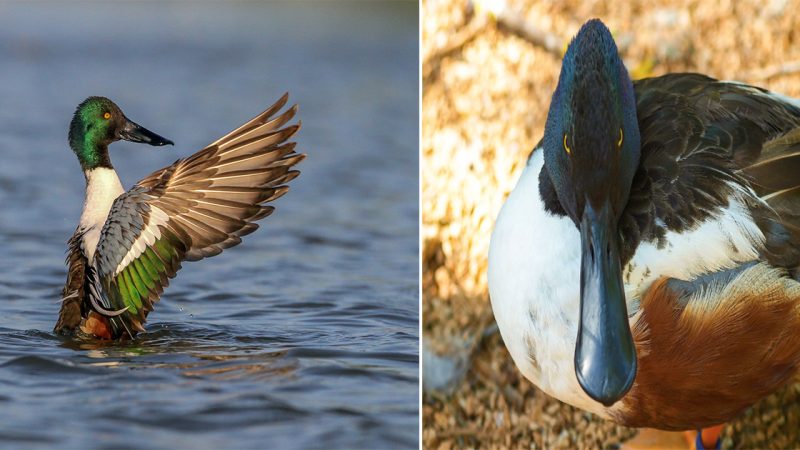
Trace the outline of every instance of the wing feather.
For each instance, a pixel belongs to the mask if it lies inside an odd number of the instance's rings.
[[[223,146],[228,143],[234,140],[239,136],[268,121],[268,118],[280,110],[288,102],[288,93],[285,93],[278,101],[269,108],[244,124],[219,139],[211,144],[212,146],[217,145]]]

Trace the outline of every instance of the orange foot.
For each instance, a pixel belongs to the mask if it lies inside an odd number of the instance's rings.
[[[86,319],[82,320],[80,326],[81,331],[87,334],[92,335],[100,339],[110,340],[112,337],[110,326],[107,319],[93,311],[91,311]]]
[[[698,450],[695,444],[697,436],[697,431],[673,432],[666,431],[647,428],[639,429],[638,434],[628,441],[622,443],[621,450]],[[718,425],[701,430],[701,434],[704,448],[707,450],[715,449],[722,430],[725,425]]]
[[[711,450],[716,449],[717,443],[719,441],[724,424],[713,426],[701,430],[701,437],[703,448],[707,450]],[[698,450],[696,445],[697,437],[697,431],[684,431],[687,441],[691,443],[691,450]]]

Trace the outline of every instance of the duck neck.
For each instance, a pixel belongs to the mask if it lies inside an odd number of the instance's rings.
[[[87,139],[78,146],[71,146],[77,157],[85,174],[89,171],[100,168],[113,169],[108,152],[108,147],[103,144],[99,144]]]
[[[98,168],[106,168],[113,169],[108,152],[108,143],[105,137],[105,131],[100,129],[96,126],[86,125],[81,121],[73,119],[69,132],[69,145],[78,158],[84,173],[90,170]]]

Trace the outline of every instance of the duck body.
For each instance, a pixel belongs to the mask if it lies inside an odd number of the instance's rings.
[[[551,166],[562,164],[553,153],[555,141],[571,165],[565,172],[579,178],[610,170],[597,154],[586,167],[576,159],[579,145],[570,143],[573,133],[580,136],[580,122],[561,134],[549,120],[545,138],[535,148],[517,184],[499,213],[490,244],[488,280],[494,314],[507,349],[523,375],[552,397],[625,425],[673,430],[695,429],[725,422],[792,378],[800,366],[800,282],[800,102],[743,84],[722,82],[697,74],[672,74],[634,82],[636,123],[621,122],[617,155],[624,160],[623,136],[638,132],[638,161],[629,175],[629,191],[610,222],[614,236],[607,241],[614,252],[587,246],[587,215],[570,211],[570,189]],[[619,289],[604,287],[598,300],[591,296],[594,261],[603,258],[618,261]],[[618,291],[622,301],[621,326],[614,328],[614,314],[591,308],[592,301],[613,304]],[[593,190],[616,193],[622,174]],[[606,32],[601,24],[589,22],[589,38]],[[594,200],[589,189],[586,209]],[[625,351],[627,341],[633,344],[632,352]],[[557,136],[548,143],[548,132]]]
[[[299,128],[299,124],[283,127],[296,114],[296,105],[277,115],[289,97],[285,97],[250,121],[191,156],[153,173],[125,191],[110,161],[107,145],[116,140],[123,139],[159,146],[173,143],[128,120],[114,103],[102,97],[91,97],[78,106],[70,128],[70,145],[81,163],[86,181],[86,194],[79,224],[68,245],[68,277],[62,293],[62,306],[55,329],[56,333],[86,335],[91,338],[112,339],[134,336],[142,330],[147,316],[184,261],[193,261],[214,255],[241,242],[241,237],[258,228],[254,222],[270,214],[275,208],[266,204],[285,194],[288,188],[285,184],[300,173],[292,167],[306,156],[294,152],[295,144],[287,141]]]

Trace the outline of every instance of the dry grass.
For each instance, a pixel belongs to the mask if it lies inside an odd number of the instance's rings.
[[[422,12],[423,103],[422,114],[423,308],[426,343],[476,335],[491,318],[486,286],[486,257],[493,220],[524,165],[527,154],[541,136],[549,101],[561,66],[558,54],[497,26],[483,8],[471,9],[465,0],[424,0]],[[634,78],[680,71],[696,71],[723,79],[736,79],[800,98],[800,0],[736,1],[679,0],[675,1],[640,0],[625,2],[606,0],[580,2],[575,0],[539,2],[497,1],[539,31],[565,44],[587,18],[600,17],[612,30]],[[546,397],[521,378],[496,335],[480,346],[465,380],[451,397],[425,397],[423,442],[426,448],[528,446],[544,448],[598,447],[612,445],[631,435],[631,431],[597,419]],[[799,388],[790,387],[751,410],[726,430],[724,446],[800,446]]]

